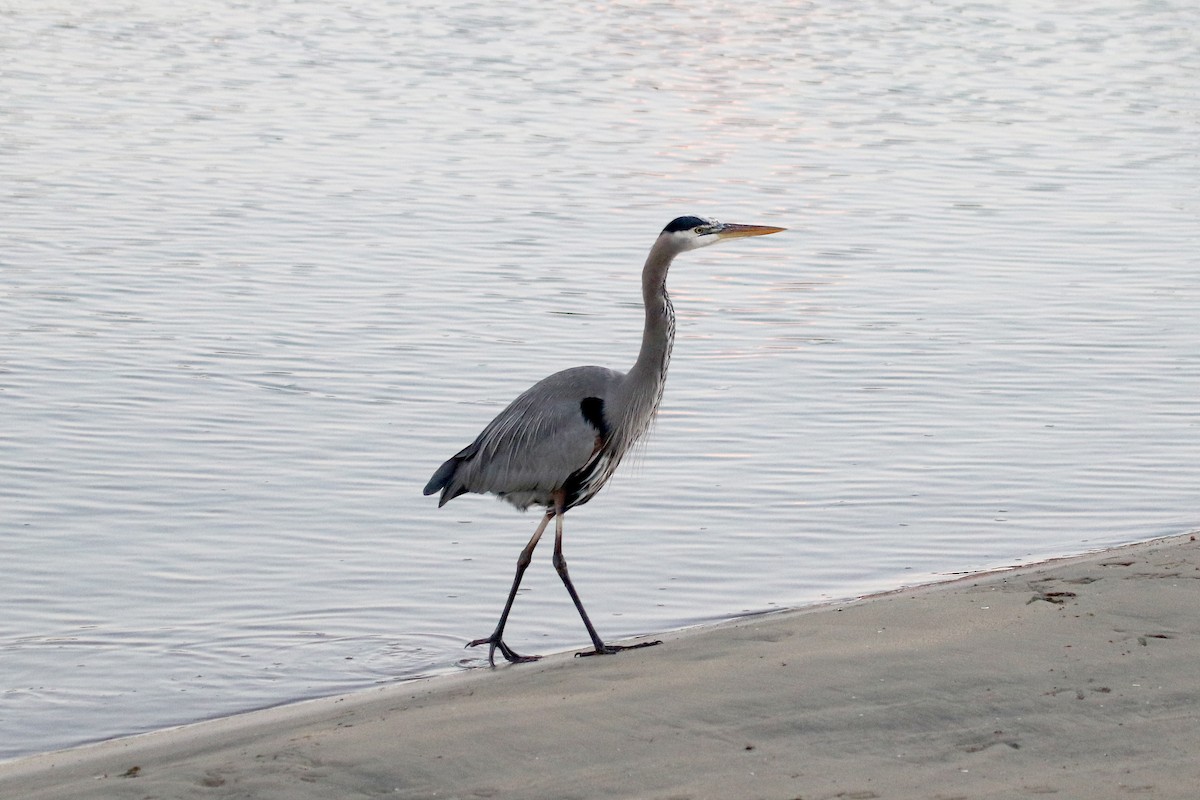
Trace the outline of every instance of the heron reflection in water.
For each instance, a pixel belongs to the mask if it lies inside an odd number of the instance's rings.
[[[589,501],[605,485],[626,453],[649,427],[661,400],[675,333],[675,315],[665,284],[669,267],[678,254],[727,240],[777,233],[785,229],[771,226],[732,224],[686,215],[671,221],[654,241],[641,274],[645,322],[640,352],[633,366],[625,373],[598,366],[581,366],[554,373],[527,389],[492,420],[472,443],[440,465],[424,489],[426,496],[441,491],[438,507],[466,492],[492,494],[523,510],[534,504],[547,509],[518,559],[515,577],[495,630],[489,636],[469,642],[468,647],[488,644],[488,662],[493,666],[496,649],[510,662],[528,662],[539,657],[519,655],[503,639],[506,623],[523,576],[535,548],[552,518],[556,522],[553,564],[582,619],[595,649],[578,655],[609,654],[660,643],[648,642],[625,646],[606,644],[598,635],[569,576],[562,548],[564,512]]]

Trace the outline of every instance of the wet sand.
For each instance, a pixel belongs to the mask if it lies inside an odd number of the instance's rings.
[[[1200,542],[1184,536],[866,598],[852,603],[767,615],[665,636],[663,645],[602,658],[549,657],[540,662],[471,672],[273,709],[0,764],[0,798],[337,798],[714,798],[901,798],[1196,798],[1200,788]]]

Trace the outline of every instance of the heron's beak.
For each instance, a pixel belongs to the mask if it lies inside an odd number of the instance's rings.
[[[785,228],[769,226],[723,223],[715,232],[720,240],[758,236],[772,234],[786,230]]]

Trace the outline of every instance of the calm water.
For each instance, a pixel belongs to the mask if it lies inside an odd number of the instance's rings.
[[[768,3],[486,4],[347,2],[14,2],[0,8],[0,745],[0,758],[483,663],[463,642],[490,632],[535,517],[475,496],[438,510],[420,491],[427,477],[515,394],[549,371],[583,362],[626,368],[639,343],[640,262],[661,225],[682,212],[791,227],[789,233],[688,254],[669,281],[680,316],[675,361],[655,434],[598,499],[568,516],[567,551],[578,587],[606,637],[656,632],[1200,527],[1200,162],[1200,13],[1193,2],[1063,3]],[[509,640],[520,650],[550,653],[587,642],[544,552],[514,610]]]

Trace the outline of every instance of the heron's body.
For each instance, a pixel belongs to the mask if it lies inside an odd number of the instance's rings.
[[[513,652],[502,641],[503,630],[525,567],[548,522],[557,516],[554,563],[580,614],[599,654],[624,649],[604,645],[595,632],[570,581],[561,551],[562,517],[567,509],[587,502],[605,485],[626,453],[651,424],[662,395],[675,332],[675,314],[665,287],[668,270],[676,254],[728,238],[774,233],[783,229],[763,226],[728,225],[697,217],[681,217],[666,226],[649,253],[642,276],[645,323],[639,357],[627,374],[597,366],[576,367],[554,373],[521,394],[486,426],[476,439],[440,466],[424,489],[426,495],[441,491],[439,506],[466,492],[493,494],[523,510],[531,505],[545,506],[548,510],[518,562],[517,574],[499,624],[493,635],[470,644],[489,644],[489,663],[498,647],[509,661],[530,660]]]
[[[612,434],[614,415],[619,413],[616,398],[623,374],[600,367],[589,366],[567,369],[547,377],[519,396],[482,431],[477,439],[445,463],[430,483],[442,486],[440,505],[465,492],[491,493],[523,510],[532,505],[553,506],[553,491],[566,491],[564,510],[588,501],[601,487],[620,459],[621,452]]]

